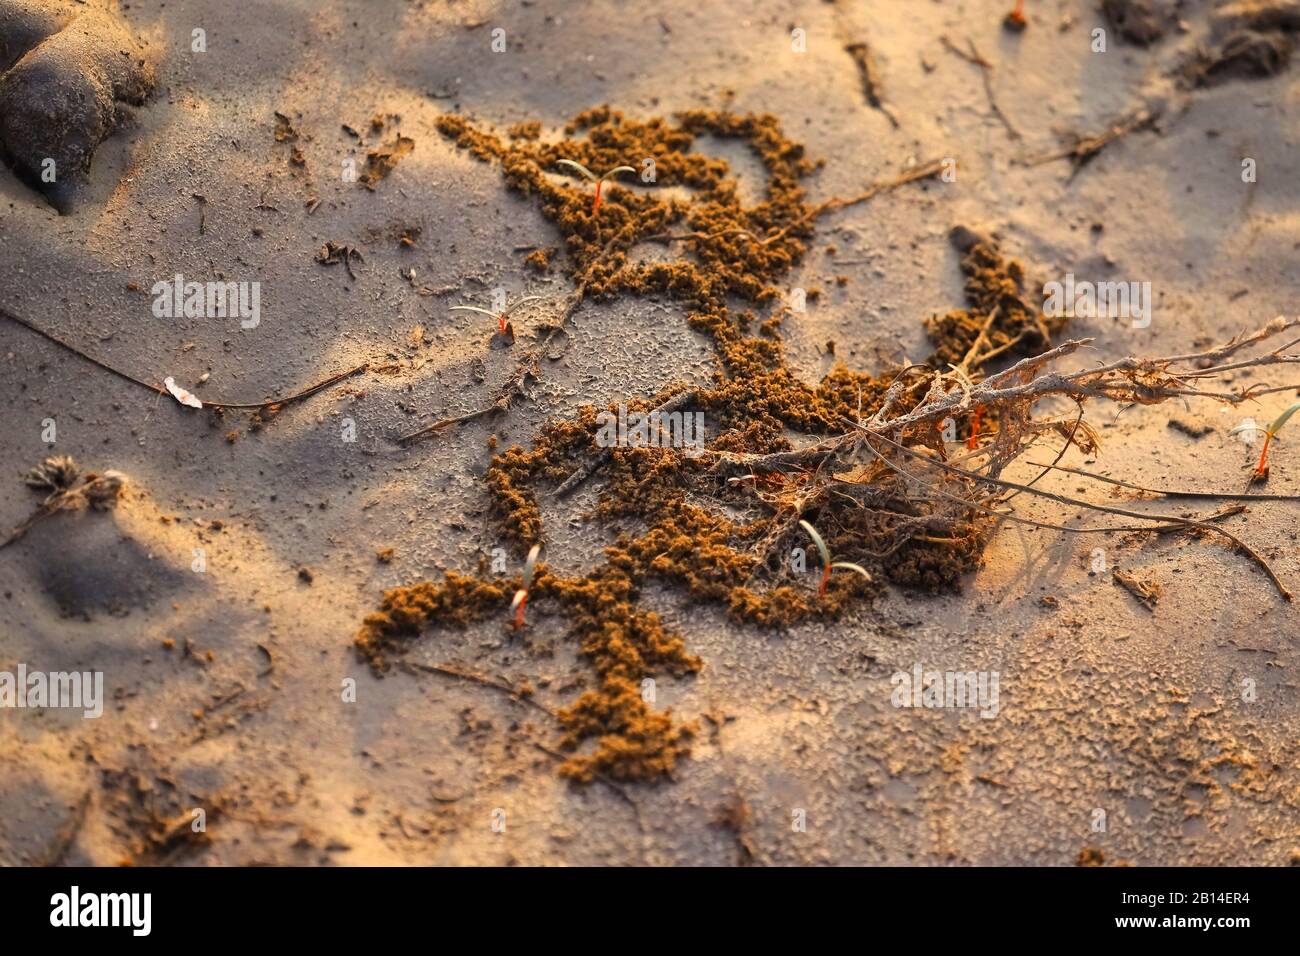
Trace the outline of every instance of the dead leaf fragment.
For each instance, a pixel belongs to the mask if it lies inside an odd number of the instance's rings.
[[[349,245],[327,241],[316,256],[316,262],[325,265],[344,264],[350,277],[356,279],[352,267],[352,261],[364,261],[360,252]]]
[[[1161,594],[1161,588],[1159,584],[1149,581],[1142,581],[1130,572],[1116,570],[1112,579],[1136,598],[1148,611],[1153,611]]]

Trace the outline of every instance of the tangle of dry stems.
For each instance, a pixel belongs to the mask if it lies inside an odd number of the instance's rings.
[[[982,335],[961,364],[939,373],[917,365],[902,370],[888,388],[883,402],[870,418],[845,421],[845,431],[801,449],[761,455],[707,451],[699,453],[715,476],[729,476],[732,485],[751,480],[755,495],[785,518],[760,546],[773,551],[791,524],[818,502],[846,500],[866,514],[888,516],[895,549],[907,540],[955,541],[975,528],[1007,520],[1074,533],[1114,531],[1191,532],[1221,536],[1256,563],[1288,602],[1294,598],[1261,555],[1217,522],[1241,511],[1235,507],[1200,518],[1134,510],[1042,490],[1033,486],[1051,470],[1081,473],[1057,464],[1071,444],[1088,455],[1098,450],[1097,435],[1083,417],[1084,406],[1090,399],[1148,406],[1182,398],[1207,398],[1236,405],[1266,393],[1298,388],[1292,385],[1230,391],[1203,387],[1229,372],[1300,363],[1299,336],[1272,350],[1247,355],[1254,345],[1300,327],[1300,319],[1277,318],[1258,330],[1209,350],[1161,358],[1128,358],[1071,372],[1057,370],[1056,363],[1089,345],[1090,339],[1071,340],[975,382],[969,373],[988,359]],[[1141,523],[1106,527],[1071,527],[1025,518],[1005,508],[1020,493]],[[1062,452],[1031,481],[1021,484],[1001,478],[1003,470],[1046,434],[1063,438]],[[950,459],[943,423],[977,413],[998,423],[989,441]],[[1300,500],[1300,496],[1239,494],[1127,487],[1172,498]],[[1069,399],[1079,406],[1079,417],[1067,421],[1033,417],[1037,402],[1054,397]],[[760,476],[797,474],[802,478],[795,491],[763,492]],[[1086,477],[1120,486],[1127,484],[1085,473]],[[913,403],[912,396],[923,389],[923,398]]]

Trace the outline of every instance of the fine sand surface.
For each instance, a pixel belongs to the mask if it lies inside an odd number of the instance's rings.
[[[156,56],[156,90],[98,150],[80,198],[64,216],[7,170],[0,168],[0,306],[140,380],[174,379],[203,398],[246,403],[289,394],[368,361],[381,366],[287,408],[258,430],[239,412],[218,421],[137,387],[8,321],[0,320],[0,528],[18,526],[39,502],[21,476],[50,454],[128,476],[117,508],[52,515],[0,553],[0,668],[103,671],[108,701],[97,721],[66,710],[0,710],[0,862],[240,864],[1218,864],[1285,865],[1300,860],[1300,618],[1252,563],[1211,537],[1069,534],[1006,523],[959,592],[933,596],[895,588],[837,622],[760,631],[658,586],[645,599],[705,662],[694,678],[659,678],[657,706],[701,723],[690,757],[662,782],[574,785],[557,775],[551,719],[492,689],[430,673],[375,676],[354,655],[356,630],[388,587],[472,570],[502,542],[483,487],[490,445],[526,444],[545,420],[712,376],[713,352],[670,299],[585,304],[568,325],[569,344],[511,409],[402,448],[398,436],[491,403],[513,370],[512,349],[489,347],[492,320],[448,306],[487,303],[492,287],[551,300],[515,319],[522,340],[571,288],[562,270],[540,275],[524,267],[527,249],[558,244],[538,208],[434,129],[441,112],[457,111],[487,129],[536,119],[551,137],[577,112],[603,103],[640,119],[697,108],[773,114],[823,167],[805,181],[812,201],[853,194],[918,162],[955,157],[958,179],[913,184],[824,217],[787,286],[824,291],[782,324],[791,363],[812,383],[841,361],[859,369],[929,354],[922,319],[965,305],[952,226],[985,229],[1041,283],[1064,275],[1151,283],[1156,299],[1149,328],[1112,318],[1077,319],[1070,333],[1095,340],[1073,363],[1189,352],[1300,308],[1300,70],[1182,90],[1168,78],[1193,48],[1213,45],[1214,3],[1187,0],[1167,35],[1149,48],[1127,44],[1110,28],[1107,53],[1090,51],[1090,30],[1110,25],[1092,0],[1029,0],[1024,34],[1002,30],[1009,0],[664,0],[658,3],[436,0],[131,0],[120,16]],[[1248,415],[1266,423],[1296,398],[1287,390],[1238,409],[1203,400],[1145,408],[1088,407],[1103,444],[1090,469],[1142,484],[1239,491],[1258,450],[1227,433]],[[590,676],[558,617],[535,613],[523,643],[497,619],[421,637],[411,658],[532,685],[548,708],[569,704]],[[175,277],[260,282],[260,325],[243,330],[237,318],[157,318],[149,289]],[[891,675],[915,669],[999,672],[998,713],[893,707]],[[548,563],[582,573],[609,541],[581,515],[595,503],[598,480],[567,500],[543,503]],[[1227,523],[1300,592],[1297,504],[1261,501]],[[1113,143],[1073,175],[1069,161],[1022,163],[1145,107],[1160,118]],[[398,132],[414,146],[372,191],[341,173]],[[1300,494],[1300,449],[1282,432],[1267,491]],[[738,172],[740,194],[757,200],[761,169],[736,143],[704,142]],[[1023,495],[1021,515],[1084,527],[1106,519]],[[869,45],[883,109],[869,104],[849,45]],[[1112,580],[1118,568],[1161,588],[1153,611]],[[360,251],[350,268],[315,261],[328,242]],[[940,39],[991,62],[995,116],[979,68]],[[1085,481],[1060,473],[1039,486],[1073,495]],[[1296,381],[1268,368],[1232,385]],[[1257,160],[1257,182],[1242,182],[1242,158]],[[1093,498],[1142,507],[1093,485]],[[1007,475],[1024,481],[1037,471],[1021,461]]]

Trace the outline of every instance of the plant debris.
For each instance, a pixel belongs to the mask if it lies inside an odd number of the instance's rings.
[[[1067,145],[1062,149],[1034,158],[1026,160],[1027,165],[1039,165],[1066,158],[1071,160],[1073,175],[1094,159],[1101,151],[1112,143],[1135,132],[1154,129],[1160,113],[1156,110],[1143,107],[1134,110],[1117,120],[1100,132],[1092,134],[1069,133],[1064,136]]]
[[[303,400],[359,374],[370,371],[388,371],[392,366],[365,363],[331,376],[309,387],[282,398],[267,399],[259,402],[244,403],[209,400],[202,403],[207,408],[220,411],[229,410],[245,410],[254,412],[253,421],[254,430],[286,406]],[[11,321],[93,365],[104,370],[121,379],[157,395],[172,395],[166,385],[152,384],[104,362],[34,324],[0,307],[0,319]],[[233,441],[231,433],[227,433],[227,441]]]
[[[847,44],[845,50],[853,60],[857,67],[865,99],[870,106],[885,115],[893,127],[897,129],[900,125],[895,115],[882,100],[882,88],[878,67],[869,47],[865,42],[860,41]]]
[[[344,264],[348,275],[355,280],[356,276],[352,268],[352,263],[364,261],[360,251],[351,246],[331,241],[327,241],[317,253],[315,261],[323,265]]]
[[[358,181],[368,190],[374,191],[379,183],[389,175],[402,159],[414,149],[414,140],[406,136],[398,135],[367,153],[365,169]]]
[[[715,825],[730,832],[735,840],[738,853],[738,866],[750,866],[757,860],[758,851],[750,833],[752,814],[747,803],[740,794],[734,794],[719,807],[714,819]]]
[[[652,709],[639,692],[642,681],[658,673],[687,677],[703,665],[657,615],[640,607],[641,591],[651,582],[680,586],[692,602],[718,605],[736,622],[780,628],[869,606],[882,578],[926,590],[952,589],[977,565],[993,529],[1005,519],[1084,533],[1092,531],[1028,520],[1007,509],[1006,502],[1022,493],[1137,521],[1125,530],[1215,532],[1256,560],[1285,597],[1290,595],[1258,554],[1212,521],[1144,513],[1057,495],[999,478],[1004,467],[1046,436],[1095,454],[1097,435],[1082,418],[1037,420],[1030,415],[1037,399],[1048,395],[1152,404],[1193,392],[1239,402],[1245,395],[1196,391],[1193,382],[1219,374],[1217,362],[1295,324],[1283,322],[1190,357],[1117,363],[1068,375],[1049,368],[1087,343],[1054,341],[1064,321],[1046,318],[1025,296],[1023,267],[1004,258],[993,240],[971,229],[954,228],[951,239],[961,252],[969,307],[926,322],[937,348],[927,361],[866,374],[838,364],[815,387],[801,382],[783,354],[779,278],[804,256],[817,217],[939,171],[928,163],[854,197],[809,206],[799,181],[815,167],[770,117],[699,110],[641,122],[602,106],[576,116],[559,142],[525,138],[507,142],[453,114],[439,118],[438,130],[483,161],[499,163],[508,188],[534,200],[564,238],[565,271],[576,284],[565,317],[585,301],[658,294],[682,305],[688,326],[711,340],[718,360],[714,380],[706,387],[669,386],[657,395],[627,400],[628,411],[683,407],[703,410],[716,425],[706,448],[607,447],[597,442],[597,407],[545,425],[528,448],[515,446],[494,453],[485,478],[498,528],[520,556],[546,539],[539,498],[547,488],[558,498],[600,470],[604,479],[588,518],[619,531],[602,562],[582,576],[562,577],[539,565],[529,587],[528,605],[540,617],[557,617],[594,669],[599,683],[556,714],[563,733],[561,774],[575,780],[659,780],[688,754],[696,728]],[[525,581],[487,576],[485,558],[475,576],[448,571],[443,578],[388,590],[355,639],[358,654],[383,674],[427,628],[467,627],[505,613]],[[689,201],[620,189],[597,215],[584,192],[548,175],[567,162],[604,170],[635,155],[655,155],[659,184],[691,189]],[[691,151],[695,138],[706,134],[741,140],[768,172],[765,194],[755,206],[743,206],[727,162]],[[846,556],[861,573],[800,580],[787,559],[811,525],[828,553]],[[533,360],[531,351],[492,406],[426,427],[405,442],[508,406]],[[628,251],[646,241],[688,244],[692,257],[665,262],[633,262]],[[983,419],[958,465],[948,459],[943,422],[969,423]],[[985,377],[989,362],[1025,356],[1005,370]]]
[[[1162,592],[1161,587],[1156,583],[1139,579],[1133,572],[1117,570],[1112,575],[1114,582],[1122,587],[1135,597],[1148,611],[1154,611]]]
[[[127,479],[121,473],[109,470],[101,474],[93,472],[82,474],[79,467],[71,457],[49,457],[39,465],[28,471],[23,481],[30,489],[49,492],[32,515],[12,531],[0,544],[0,550],[21,539],[31,527],[41,520],[60,512],[88,508],[99,511],[105,511],[116,507]]]
[[[195,856],[211,844],[212,839],[207,826],[222,817],[226,801],[221,797],[207,798],[182,792],[179,786],[163,772],[151,766],[101,770],[104,798],[109,811],[126,825],[127,853],[122,865],[163,866]],[[195,808],[201,808],[202,816],[197,816]]]
[[[51,492],[62,492],[70,489],[80,473],[80,468],[72,457],[66,456],[49,457],[28,472],[24,479],[25,484],[31,489]]]
[[[507,144],[456,116],[443,116],[438,128],[481,159],[499,161],[511,189],[540,198],[544,214],[560,227],[572,274],[592,298],[609,301],[622,295],[668,294],[688,307],[688,324],[713,339],[721,365],[714,388],[693,394],[694,402],[720,422],[719,448],[760,451],[789,450],[786,427],[832,433],[864,401],[879,401],[885,383],[840,367],[817,389],[799,383],[784,359],[775,322],[766,323],[760,336],[745,334],[751,317],[733,317],[725,299],[731,294],[758,304],[775,304],[779,294],[770,282],[801,258],[817,214],[863,201],[889,185],[810,209],[797,182],[814,168],[799,146],[783,138],[774,118],[692,111],[674,125],[658,119],[640,123],[601,107],[578,116],[566,131],[587,136],[552,144],[528,138]],[[531,587],[529,606],[561,605],[573,638],[595,666],[601,685],[558,713],[568,751],[594,738],[594,749],[572,755],[559,772],[574,779],[651,779],[667,774],[688,751],[693,729],[649,708],[638,691],[640,681],[659,669],[686,676],[701,665],[655,615],[635,606],[644,582],[652,578],[682,583],[696,599],[720,602],[735,619],[774,627],[817,616],[835,616],[876,587],[857,574],[834,578],[820,599],[814,587],[777,582],[762,591],[751,588],[777,538],[793,546],[799,513],[744,524],[720,517],[687,500],[698,470],[672,449],[594,449],[596,408],[586,407],[574,421],[549,424],[528,451],[517,446],[495,454],[487,478],[497,516],[521,554],[543,537],[533,485],[565,475],[575,455],[607,465],[608,479],[596,513],[607,521],[635,518],[649,521],[645,534],[620,536],[603,564],[582,578],[557,578],[541,567]],[[379,612],[367,618],[357,641],[359,652],[378,671],[426,626],[465,626],[506,609],[520,582],[479,580],[450,572],[440,585],[428,582],[387,591]],[[598,221],[584,193],[545,175],[566,160],[597,169],[613,168],[624,155],[656,155],[658,182],[697,190],[691,202],[620,190],[605,205]],[[689,150],[693,139],[708,132],[748,143],[768,171],[767,198],[755,208],[742,207],[727,163]],[[626,251],[642,240],[690,242],[698,262],[632,265]],[[934,575],[930,561],[899,540],[893,565],[903,577]],[[859,538],[836,517],[827,536],[831,546],[853,558]],[[979,550],[975,547],[934,580],[952,582]],[[938,169],[927,165],[897,179],[899,184],[933,176]],[[641,410],[668,403],[672,394],[630,403]],[[722,496],[743,503],[751,490],[734,486]],[[666,234],[678,222],[692,230],[683,238]]]
[[[198,409],[203,408],[203,403],[192,393],[176,384],[173,377],[164,378],[164,386],[176,401],[182,405]]]
[[[994,71],[994,65],[983,56],[970,38],[967,39],[968,50],[963,50],[957,46],[946,36],[941,36],[940,41],[949,51],[979,68],[986,97],[990,110],[1003,126],[1012,139],[1019,140],[1022,135],[998,104],[993,87],[992,79]],[[1014,10],[1008,17],[1008,22],[1016,14]],[[1022,16],[1021,21],[1020,31],[1024,29],[1024,21]]]
[[[1176,416],[1167,420],[1167,427],[1195,439],[1201,438],[1214,432],[1214,428],[1209,425],[1192,422]]]

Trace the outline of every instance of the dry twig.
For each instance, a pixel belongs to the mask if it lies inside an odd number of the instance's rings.
[[[1023,139],[1022,135],[999,106],[995,96],[992,84],[993,64],[982,55],[971,39],[967,39],[969,52],[961,50],[947,36],[941,36],[940,41],[949,51],[980,69],[987,101],[991,111],[1007,131],[1011,138],[1017,140]]]
[[[1068,137],[1069,143],[1066,147],[1023,161],[1026,166],[1036,166],[1062,159],[1070,158],[1072,165],[1072,176],[1110,144],[1134,132],[1154,127],[1158,115],[1150,110],[1141,108],[1116,121],[1098,133],[1089,135],[1073,134]]]

